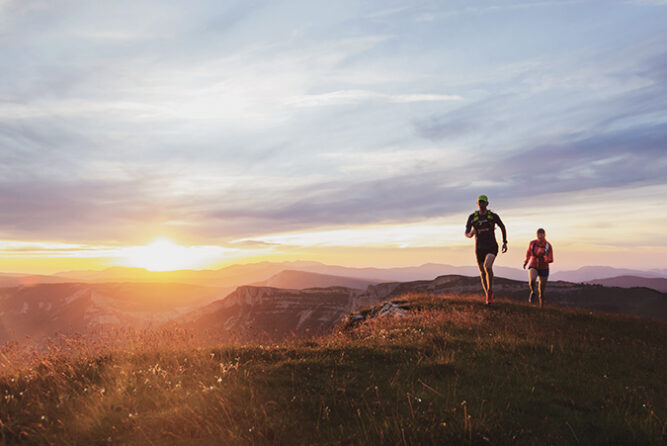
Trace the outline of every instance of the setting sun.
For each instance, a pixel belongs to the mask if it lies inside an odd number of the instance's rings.
[[[159,238],[145,246],[124,248],[121,262],[123,266],[127,266],[143,268],[152,271],[166,271],[186,269],[193,269],[204,268],[210,265],[222,256],[222,248],[213,246],[182,246],[166,238]]]

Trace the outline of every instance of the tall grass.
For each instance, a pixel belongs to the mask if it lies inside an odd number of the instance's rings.
[[[4,444],[530,444],[661,444],[667,437],[667,388],[665,384],[667,324],[631,318],[603,316],[579,310],[543,309],[502,301],[490,308],[469,297],[413,294],[400,297],[409,311],[404,317],[373,319],[347,329],[341,324],[331,335],[305,340],[290,340],[272,344],[222,342],[213,334],[197,333],[173,327],[164,330],[109,334],[87,339],[57,339],[46,349],[7,344],[0,355],[0,441]]]

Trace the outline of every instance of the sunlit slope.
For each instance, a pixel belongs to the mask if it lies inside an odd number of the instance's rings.
[[[550,308],[541,311],[523,304],[503,302],[491,307],[460,296],[436,297],[429,293],[413,293],[395,300],[408,312],[401,318],[375,318],[313,340],[268,345],[206,346],[177,333],[160,333],[123,351],[110,351],[102,355],[60,359],[55,355],[39,358],[37,366],[15,370],[6,369],[0,379],[0,436],[6,443],[116,444],[404,444],[664,444],[667,415],[667,381],[663,378],[667,363],[667,323],[622,316],[608,316],[581,310]]]

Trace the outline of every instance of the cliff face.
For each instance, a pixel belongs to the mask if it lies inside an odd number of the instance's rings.
[[[222,329],[233,337],[278,339],[284,337],[323,333],[331,329],[342,316],[357,308],[357,297],[359,290],[341,287],[315,288],[300,290],[291,290],[267,287],[242,286],[225,298],[190,314],[185,319],[187,323],[200,328]]]
[[[1,341],[13,338],[20,339],[26,336],[33,338],[52,335],[56,333],[83,333],[93,329],[111,325],[136,324],[136,319],[130,315],[119,311],[109,304],[108,299],[85,284],[60,284],[58,285],[40,285],[33,287],[22,287],[2,290],[0,297],[0,325],[3,329]]]

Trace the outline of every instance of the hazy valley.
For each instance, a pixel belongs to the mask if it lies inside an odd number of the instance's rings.
[[[116,268],[100,272],[71,272],[58,276],[65,280],[66,274],[83,282],[43,283],[0,288],[0,341],[29,337],[38,340],[57,334],[67,335],[92,333],[109,328],[156,328],[168,323],[214,332],[226,337],[238,339],[279,339],[326,333],[347,314],[406,293],[423,292],[476,296],[481,296],[479,278],[460,275],[440,275],[436,279],[401,281],[385,281],[360,277],[377,277],[388,273],[382,270],[328,267],[327,270],[347,272],[354,271],[357,277],[344,276],[286,269],[280,270],[280,264],[256,264],[239,266],[219,271],[183,271],[145,274],[144,270]],[[644,287],[624,288],[594,284],[551,281],[548,288],[548,303],[667,320],[667,296],[662,292]],[[497,277],[496,293],[499,298],[520,301],[526,301],[527,287],[526,282]],[[659,285],[666,279],[654,278],[625,277],[612,280],[611,284],[637,285],[642,283]],[[417,268],[402,268],[397,274],[404,277],[422,277],[432,272],[433,264]],[[157,279],[183,280],[185,283],[158,283]],[[300,266],[321,270],[324,266],[304,263]],[[198,278],[207,286],[191,284]],[[114,279],[126,281],[120,282],[103,282]],[[295,267],[293,263],[281,267]]]

